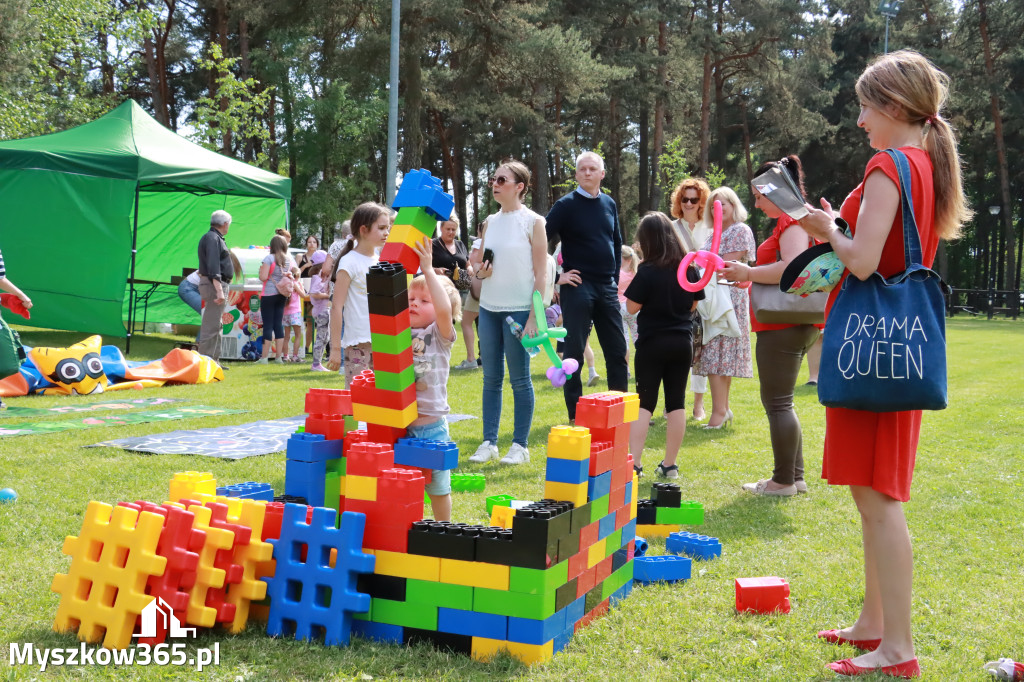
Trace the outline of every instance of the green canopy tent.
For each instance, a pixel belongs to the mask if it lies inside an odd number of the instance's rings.
[[[32,319],[24,324],[47,328],[97,333],[129,340],[142,303],[149,322],[198,323],[198,315],[178,300],[171,278],[182,275],[183,268],[197,268],[197,241],[208,228],[212,211],[226,209],[234,218],[226,240],[229,246],[267,245],[276,227],[287,227],[291,180],[207,150],[166,129],[131,99],[95,121],[59,133],[0,143],[0,243],[9,277],[33,298]]]

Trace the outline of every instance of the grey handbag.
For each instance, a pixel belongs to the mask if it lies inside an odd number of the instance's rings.
[[[763,324],[820,324],[824,322],[824,313],[828,292],[820,291],[803,296],[786,293],[780,289],[779,285],[752,283],[750,289],[751,308],[756,321]]]

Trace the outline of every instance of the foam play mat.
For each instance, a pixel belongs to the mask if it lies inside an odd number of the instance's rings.
[[[305,422],[305,414],[295,417],[229,426],[195,430],[183,430],[137,437],[105,441],[88,447],[116,447],[132,451],[154,454],[192,454],[232,460],[284,451],[289,437]]]
[[[63,414],[71,414],[112,410],[130,410],[145,407],[151,407],[180,402],[186,402],[186,399],[174,398],[143,398],[123,401],[109,401],[86,404],[75,404],[63,405],[46,408],[38,408],[19,406],[8,406],[0,411],[0,419],[21,418],[29,418],[45,416],[57,416]]]
[[[103,427],[176,420],[199,417],[244,413],[246,410],[239,410],[198,405],[199,406],[183,406],[160,411],[146,411],[103,417],[90,417],[58,421],[48,421],[5,423],[0,427],[0,438],[43,434]]]

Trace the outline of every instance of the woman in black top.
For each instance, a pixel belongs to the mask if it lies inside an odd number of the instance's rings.
[[[666,449],[664,458],[657,468],[658,474],[674,480],[678,475],[676,459],[685,434],[686,423],[685,392],[692,355],[692,339],[691,328],[697,303],[704,298],[704,291],[690,293],[678,285],[677,271],[684,254],[684,249],[668,217],[658,211],[647,214],[638,225],[637,238],[644,258],[636,275],[624,293],[629,314],[638,314],[638,335],[634,357],[634,374],[640,401],[639,417],[632,425],[630,433],[630,447],[635,467],[641,468],[642,454],[652,414],[657,405],[660,385],[665,387]],[[687,273],[689,281],[699,281],[699,276],[691,267]]]
[[[454,212],[449,220],[442,222],[440,228],[440,236],[432,240],[433,253],[432,258],[432,264],[437,274],[447,276],[459,288],[459,279],[467,283],[471,281],[471,272],[468,267],[468,252],[465,244],[457,239],[459,225],[458,216]],[[469,286],[463,286],[459,290],[466,290]],[[458,277],[454,276],[458,270]]]

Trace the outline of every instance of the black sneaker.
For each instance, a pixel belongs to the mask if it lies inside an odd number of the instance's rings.
[[[670,479],[676,479],[678,476],[678,465],[673,465],[666,467],[663,461],[657,466],[656,471],[658,475]]]

